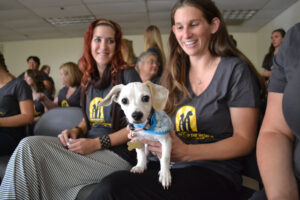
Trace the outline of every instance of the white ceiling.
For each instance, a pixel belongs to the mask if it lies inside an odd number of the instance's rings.
[[[107,18],[115,21],[120,24],[125,35],[136,35],[143,34],[144,30],[151,24],[157,25],[160,29],[162,33],[169,33],[170,27],[170,11],[176,0],[0,0],[0,42],[9,41],[55,38],[82,37],[89,23],[86,23],[73,25],[55,26],[46,21],[45,18],[52,17],[71,17],[91,15],[97,18]],[[214,0],[221,10],[249,10],[254,9],[259,11],[251,18],[240,25],[229,25],[228,27],[230,32],[255,32],[298,0]]]

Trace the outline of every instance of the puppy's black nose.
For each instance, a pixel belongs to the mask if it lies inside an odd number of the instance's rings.
[[[143,113],[141,112],[135,111],[137,112],[133,112],[132,114],[132,118],[136,121],[142,120],[140,119],[143,117]]]

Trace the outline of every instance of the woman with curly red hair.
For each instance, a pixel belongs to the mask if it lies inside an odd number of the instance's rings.
[[[82,101],[84,113],[84,117],[81,123],[73,129],[62,131],[57,138],[36,136],[27,138],[21,141],[14,153],[10,161],[0,189],[0,199],[75,199],[80,189],[89,184],[99,182],[102,178],[115,171],[120,170],[129,170],[135,162],[136,156],[128,151],[124,144],[127,140],[127,132],[125,118],[117,104],[106,107],[99,106],[99,102],[106,96],[114,85],[121,83],[126,84],[133,81],[141,81],[135,70],[126,66],[121,55],[121,44],[122,34],[120,26],[112,21],[104,19],[100,19],[91,23],[85,34],[84,41],[84,51],[83,55],[79,61],[79,67],[83,73],[82,84],[83,89],[82,96]]]

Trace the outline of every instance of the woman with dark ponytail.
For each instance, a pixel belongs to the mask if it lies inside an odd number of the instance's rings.
[[[276,55],[283,40],[286,32],[281,28],[279,29],[277,29],[272,32],[271,40],[271,44],[269,48],[269,52],[265,55],[262,66],[264,69],[263,75],[266,80],[269,80],[272,68],[273,68],[273,63],[274,55]]]

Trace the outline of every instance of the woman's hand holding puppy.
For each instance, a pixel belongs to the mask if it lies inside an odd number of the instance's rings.
[[[169,134],[171,135],[172,141],[171,162],[186,161],[188,161],[187,155],[188,149],[188,145],[184,143],[175,135],[174,131],[171,131]],[[148,145],[148,150],[152,152],[155,152],[158,157],[161,158],[161,154],[162,150],[161,147],[161,143],[157,141],[143,140],[141,142]],[[131,138],[129,137],[129,139],[133,139]]]

